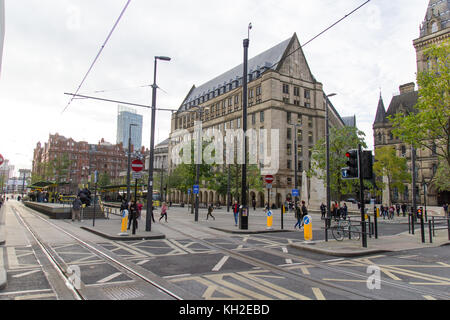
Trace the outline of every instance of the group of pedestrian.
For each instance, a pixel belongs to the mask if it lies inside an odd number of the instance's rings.
[[[331,218],[337,221],[341,219],[346,220],[346,219],[348,215],[348,208],[346,203],[344,203],[341,207],[337,201],[333,201],[335,202],[332,202],[331,207],[330,214],[331,212]],[[322,216],[323,218],[324,216],[324,211],[326,210],[326,206],[322,204],[321,208]]]

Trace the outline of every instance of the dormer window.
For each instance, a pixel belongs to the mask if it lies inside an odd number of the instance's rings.
[[[435,21],[433,21],[431,27],[431,32],[434,33],[438,31],[438,23]]]

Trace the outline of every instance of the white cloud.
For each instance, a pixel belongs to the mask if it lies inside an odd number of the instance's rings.
[[[177,109],[193,84],[199,85],[241,63],[243,54],[242,41],[246,36],[248,23],[252,21],[250,58],[286,39],[296,32],[301,42],[305,42],[363,2],[359,0],[267,0],[227,1],[203,0],[189,1],[179,0],[161,1],[133,0],[81,91],[91,93],[96,90],[118,89],[151,84],[153,80],[153,58],[157,55],[172,56],[172,62],[159,62],[157,83],[164,91],[158,90],[157,103],[159,107]],[[57,133],[95,144],[102,138],[115,143],[117,105],[95,101],[75,100],[65,113],[61,114],[69,99],[63,92],[74,92],[127,1],[123,0],[24,0],[6,2],[6,32],[2,76],[0,80],[0,100],[5,138],[0,140],[0,152],[19,168],[30,167],[33,149],[38,141],[47,141],[49,133]],[[368,145],[373,146],[371,129],[381,87],[386,105],[399,85],[415,79],[415,53],[411,41],[418,36],[418,27],[424,16],[428,0],[376,0],[304,48],[313,73],[328,93],[337,92],[332,102],[343,116],[356,114],[359,127],[365,131]],[[151,104],[151,87],[103,92],[96,95],[108,98],[145,104]],[[170,127],[170,113],[159,112],[157,120],[158,141],[163,140],[168,135]],[[144,115],[143,143],[148,147],[150,139],[150,110],[143,109],[138,112]],[[29,153],[29,157],[14,155]]]

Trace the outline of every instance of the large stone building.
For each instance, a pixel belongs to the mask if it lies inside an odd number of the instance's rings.
[[[400,86],[400,94],[393,97],[387,110],[386,110],[381,95],[379,101],[375,121],[373,125],[374,141],[375,149],[385,146],[393,146],[396,150],[398,156],[407,158],[408,169],[412,170],[411,153],[411,146],[404,143],[392,134],[392,125],[387,118],[400,112],[405,113],[414,112],[414,106],[417,104],[419,95],[415,88],[415,83],[413,82]],[[428,68],[429,62],[424,56],[424,52],[429,45],[439,44],[450,37],[450,0],[431,0],[428,6],[424,22],[420,27],[420,37],[413,42],[417,55],[417,68],[418,72],[422,72]],[[424,204],[425,191],[423,186],[424,182],[428,184],[431,180],[438,167],[438,159],[435,150],[424,149],[416,150],[416,172],[417,182],[416,189],[417,201]],[[384,190],[383,195],[383,204],[403,202],[408,204],[412,204],[412,184],[407,184],[403,194],[399,194],[398,190]],[[438,193],[432,183],[427,190],[427,205],[441,205],[446,202],[450,202],[450,196],[449,192]],[[390,200],[390,192],[393,198]]]
[[[267,129],[269,137],[271,128],[279,131],[279,150],[271,147],[271,138],[268,139],[268,151],[279,158],[279,170],[274,176],[272,195],[270,201],[278,206],[287,198],[291,198],[291,192],[294,187],[294,166],[298,165],[299,172],[298,179],[300,187],[303,173],[310,168],[311,152],[316,142],[325,135],[325,107],[330,109],[330,126],[343,127],[345,123],[331,103],[324,92],[322,83],[317,81],[310,69],[296,34],[248,61],[248,114],[247,123],[248,130],[253,129],[260,133],[259,129]],[[193,134],[194,122],[199,120],[199,108],[203,109],[202,126],[204,130],[213,129],[223,133],[228,129],[242,129],[243,114],[242,109],[242,80],[243,66],[242,64],[197,87],[193,86],[178,111],[172,115],[169,155],[180,140],[173,138],[181,129]],[[226,203],[226,198],[211,190],[201,189],[199,202],[206,203],[217,202]],[[256,199],[258,207],[267,202],[267,193],[250,190],[249,199]],[[187,201],[189,195],[176,191],[171,195],[174,202]],[[298,164],[295,164],[294,138],[297,133],[298,139]],[[255,149],[265,148],[264,143],[258,139],[258,145]],[[174,159],[168,158],[171,171],[174,167]],[[353,119],[347,119],[349,124]],[[264,164],[259,167],[264,170]]]
[[[43,146],[39,141],[34,151],[32,169],[32,176],[51,181],[65,182],[70,183],[62,190],[67,193],[76,191],[80,184],[86,184],[90,175],[97,171],[101,174],[108,174],[112,182],[120,178],[120,173],[127,170],[127,156],[126,152],[121,144],[116,145],[106,142],[102,139],[98,144],[90,144],[84,141],[78,142],[70,138],[66,138],[56,133],[55,135],[49,135],[49,140]],[[60,168],[52,171],[46,170],[46,164],[50,163],[54,160],[62,160],[67,159],[67,165],[62,164]]]

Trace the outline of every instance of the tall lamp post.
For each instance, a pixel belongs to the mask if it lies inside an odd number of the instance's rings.
[[[151,127],[150,148],[149,171],[148,185],[147,194],[147,200],[146,231],[151,231],[151,218],[153,214],[153,205],[152,207],[153,199],[153,182],[154,160],[154,144],[155,128],[156,106],[156,99],[157,87],[156,82],[157,64],[157,60],[170,61],[171,59],[170,57],[160,56],[155,56],[154,65],[154,82],[152,86],[152,104],[151,108],[152,110]]]
[[[139,126],[136,124],[130,124],[129,126],[129,130],[128,149],[128,157],[127,176],[127,201],[129,204],[131,196],[130,187],[130,176],[131,158],[131,127],[134,126]]]
[[[326,96],[326,107],[325,105],[326,113],[326,117],[325,121],[326,129],[326,181],[326,187],[327,209],[327,218],[330,218],[331,214],[331,202],[330,181],[330,156],[329,135],[329,108],[328,106],[329,102],[328,98],[338,95],[335,93],[333,93]]]
[[[243,162],[242,169],[241,200],[242,198],[241,206],[242,210],[239,211],[239,229],[244,230],[248,230],[248,216],[247,193],[247,151],[246,135],[247,127],[247,119],[248,97],[248,61],[249,35],[250,31],[252,28],[251,22],[248,27],[248,38],[243,40],[244,55],[243,70],[243,121],[242,125],[243,129]]]

